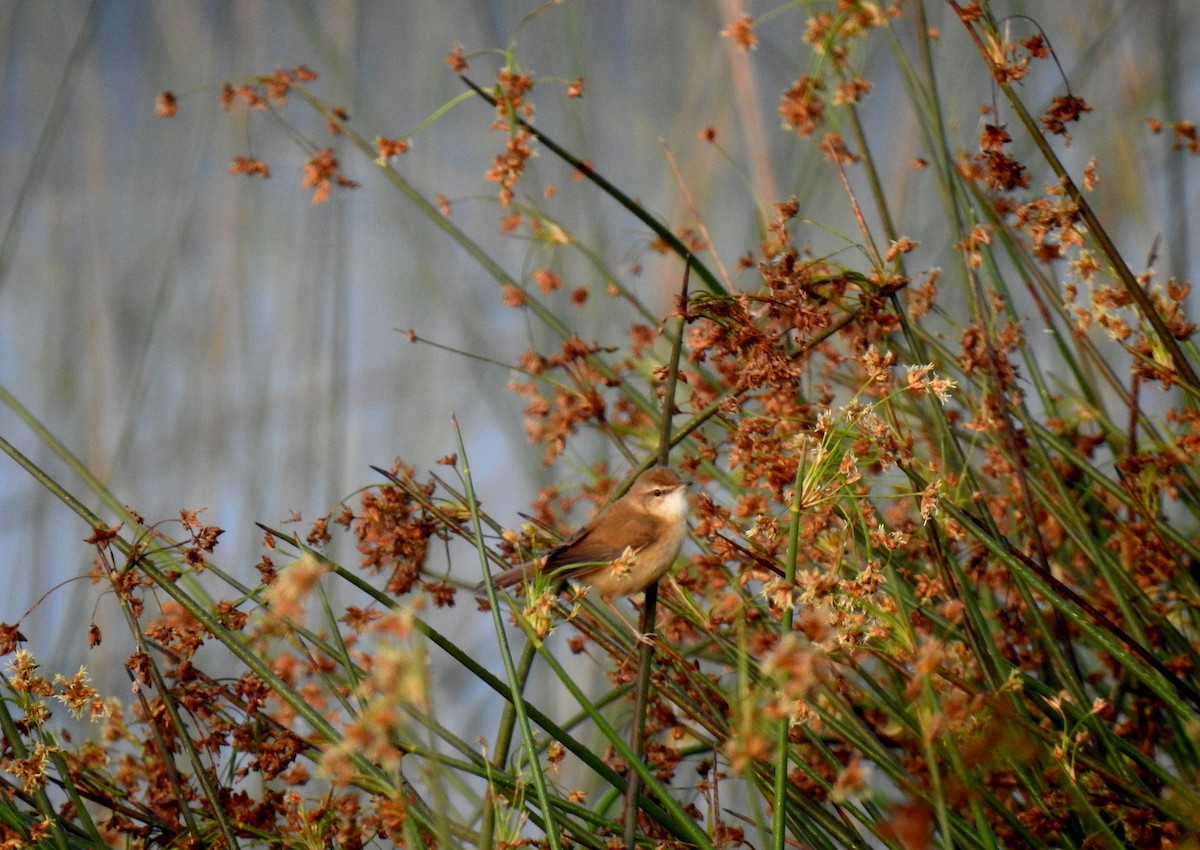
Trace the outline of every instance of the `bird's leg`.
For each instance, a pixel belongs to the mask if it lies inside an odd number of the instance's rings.
[[[635,638],[637,643],[651,646],[655,646],[655,638],[654,634],[641,632],[634,623],[630,622],[613,602],[612,596],[602,596],[601,599],[614,613],[623,624],[628,628]]]

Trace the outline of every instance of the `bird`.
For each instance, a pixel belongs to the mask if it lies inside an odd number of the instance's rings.
[[[556,579],[573,581],[593,588],[607,604],[616,596],[627,596],[642,591],[665,574],[674,562],[685,536],[688,505],[685,492],[688,485],[672,468],[658,464],[641,473],[625,495],[605,508],[589,522],[540,559],[505,570],[491,578],[496,588],[509,588],[524,582],[537,572]]]

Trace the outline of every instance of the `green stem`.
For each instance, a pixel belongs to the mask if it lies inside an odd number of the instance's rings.
[[[538,804],[544,819],[543,827],[550,850],[561,850],[559,832],[544,773],[521,689],[523,678],[518,675],[509,646],[501,612],[500,601],[490,572],[488,555],[484,541],[478,503],[474,492],[472,475],[457,417],[452,415],[452,420],[471,519],[472,534],[480,562],[481,571],[485,578],[484,585],[492,612],[495,631],[511,692],[511,704],[515,711],[517,724],[529,763]]]
[[[782,850],[786,845],[786,817],[788,813],[788,771],[790,747],[790,719],[786,715],[780,719],[777,731],[773,794],[774,800],[772,840],[774,850]],[[799,555],[799,539],[806,465],[803,460],[797,466],[789,508],[790,515],[788,545],[783,582],[789,593],[794,592],[797,562]],[[780,640],[785,639],[792,634],[794,626],[794,608],[790,598],[782,612],[780,628]]]
[[[598,173],[591,165],[577,158],[532,125],[518,116],[512,116],[518,125],[527,130],[550,150],[564,160],[654,231],[657,236],[696,271],[710,292],[720,295],[728,295],[727,290],[717,278],[672,231],[654,218],[639,204]],[[468,78],[460,75],[464,83],[482,98],[493,106],[498,104],[494,96]]]

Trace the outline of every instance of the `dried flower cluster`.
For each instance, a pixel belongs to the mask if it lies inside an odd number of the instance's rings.
[[[893,846],[1177,846],[1200,833],[1194,730],[1200,707],[1196,564],[1200,558],[1200,430],[1187,282],[1131,275],[1088,203],[1099,169],[1089,163],[1081,187],[1052,161],[1016,158],[1017,127],[1061,138],[1091,110],[1067,89],[1043,115],[1020,121],[989,103],[977,151],[934,151],[951,194],[973,203],[955,223],[946,270],[909,271],[919,240],[894,233],[875,241],[862,214],[865,269],[847,268],[802,247],[799,201],[778,202],[757,247],[741,260],[742,289],[696,291],[657,327],[633,298],[605,304],[633,306],[621,345],[562,332],[552,347],[523,354],[509,388],[524,402],[526,435],[555,463],[586,434],[641,458],[655,445],[668,374],[664,331],[682,333],[684,358],[675,402],[676,464],[696,480],[691,543],[662,596],[645,757],[651,772],[719,847],[748,845],[745,815],[729,811],[725,788],[738,781],[770,798],[780,771],[796,845],[859,845],[865,828]],[[452,606],[465,580],[442,562],[457,540],[480,544],[497,565],[521,564],[551,545],[573,506],[603,504],[618,482],[603,460],[580,489],[547,488],[522,529],[504,529],[448,481],[396,464],[387,483],[314,523],[304,538],[268,530],[259,587],[208,604],[179,591],[184,579],[213,578],[210,559],[222,531],[184,510],[178,541],[138,518],[93,528],[94,575],[135,625],[127,668],[135,687],[128,707],[97,694],[84,668],[71,677],[41,674],[17,624],[0,625],[8,701],[22,711],[0,757],[10,803],[64,781],[104,812],[96,830],[110,844],[200,846],[195,822],[223,843],[357,847],[431,838],[440,817],[410,780],[412,762],[488,781],[491,800],[517,808],[528,794],[526,751],[477,754],[463,740],[486,740],[492,727],[465,735],[439,728],[421,610]],[[904,21],[907,4],[837,0],[811,12],[803,39],[823,61],[782,93],[778,111],[787,129],[805,138],[871,101],[872,84],[857,73],[865,43]],[[513,200],[534,151],[532,77],[509,58],[489,95],[506,144],[483,176],[498,185],[505,226],[565,251],[575,238]],[[1011,39],[994,26],[987,4],[950,2],[995,85],[1006,90],[1051,64],[1046,36]],[[544,318],[551,298],[583,305],[588,297],[549,262],[499,293],[503,304]],[[633,656],[575,601],[570,649],[610,651],[613,688],[633,680]],[[312,73],[304,67],[225,87],[222,102],[277,109]],[[303,182],[318,203],[348,181],[332,148],[321,148],[305,166]],[[573,736],[536,717],[550,775],[588,757]],[[840,177],[873,161],[832,132],[808,143]],[[100,723],[100,740],[77,745],[51,730],[54,709]],[[554,628],[565,608],[551,591],[519,609],[539,636]],[[708,255],[706,231],[657,232],[654,249]],[[750,16],[732,19],[720,34],[742,51],[756,47],[764,33]],[[639,833],[660,846],[685,846],[677,829],[642,812]],[[213,675],[201,650],[219,643],[236,650],[239,675]],[[326,587],[352,581],[371,601],[327,611]],[[336,535],[351,537],[361,557],[355,574],[324,555]],[[0,839],[38,841],[53,825],[30,803],[28,823]],[[381,166],[408,150],[408,139],[377,136],[372,155]],[[1172,124],[1176,146],[1196,152],[1194,126]],[[554,788],[564,808],[594,799],[577,787]],[[231,171],[268,177],[267,164],[240,156]],[[454,757],[437,766],[425,735],[439,735]],[[587,840],[616,842],[609,824],[588,822]],[[629,770],[614,745],[594,770]],[[317,106],[335,131],[348,121],[343,111]],[[469,68],[461,46],[447,60],[458,74]],[[175,115],[179,100],[164,92],[158,114]],[[496,846],[536,846],[515,832]],[[440,465],[461,472],[460,457],[448,454]]]

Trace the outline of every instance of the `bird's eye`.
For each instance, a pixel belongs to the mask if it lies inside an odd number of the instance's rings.
[[[657,498],[657,497],[661,497],[663,495],[663,491],[660,489],[656,489],[653,491],[653,495]]]

